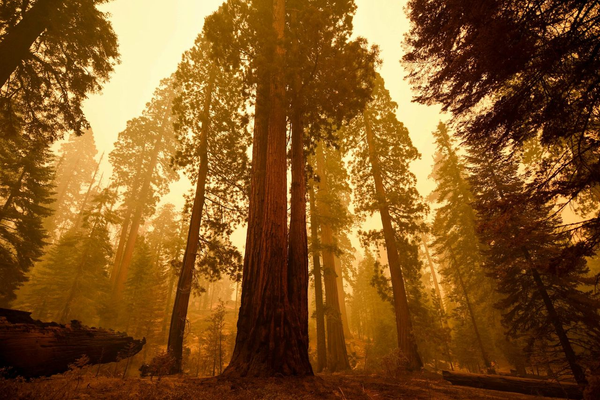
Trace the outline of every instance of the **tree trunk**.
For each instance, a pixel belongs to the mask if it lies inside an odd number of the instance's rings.
[[[208,138],[210,126],[210,110],[212,101],[215,73],[211,70],[205,96],[201,136],[199,150],[200,160],[195,197],[192,210],[187,242],[182,268],[180,273],[172,315],[169,333],[168,346],[169,351],[175,360],[174,373],[182,372],[182,360],[184,332],[193,278],[195,262],[199,246],[199,235],[205,201],[206,184],[208,172]]]
[[[458,278],[459,284],[463,292],[468,311],[471,319],[475,335],[482,354],[483,361],[487,369],[491,369],[491,364],[485,348],[483,344],[474,313],[468,292],[465,284],[463,278],[462,273],[452,250],[450,250],[452,261],[456,274]]]
[[[4,86],[14,71],[25,58],[29,57],[30,53],[30,48],[35,41],[48,27],[50,15],[54,13],[64,1],[58,0],[38,0],[25,14],[20,22],[13,28],[8,31],[4,39],[0,44],[0,89]]]
[[[121,225],[121,230],[118,244],[114,262],[110,277],[111,281],[111,285],[114,287],[120,269],[121,263],[123,256],[124,247],[127,242],[128,236],[131,220],[131,216],[133,212],[130,206],[126,212],[126,216],[123,221]]]
[[[575,379],[579,385],[584,386],[588,383],[584,372],[580,365],[578,364],[576,355],[572,347],[569,339],[565,331],[559,316],[549,295],[539,273],[535,267],[531,267],[530,270],[534,279],[537,289],[541,296],[548,313],[548,316],[551,322],[554,327],[565,356]],[[529,254],[527,257],[530,262],[531,260]]]
[[[327,332],[328,368],[330,372],[344,371],[350,369],[347,353],[338,293],[337,278],[335,271],[335,260],[333,231],[330,225],[326,223],[320,222],[323,264],[323,270],[326,296],[327,324]],[[329,193],[329,188],[325,168],[325,163],[322,145],[319,145],[317,149],[317,172],[320,178],[319,187],[319,191],[325,198]],[[318,206],[321,215],[325,221],[327,221],[331,214],[328,203],[322,202]]]
[[[286,114],[284,60],[285,0],[257,0],[268,8],[268,23],[272,23],[276,36],[273,41],[275,47],[267,46],[265,60],[271,63],[267,66],[259,66],[258,76],[261,80],[257,90],[257,99],[255,128],[252,189],[243,277],[242,296],[235,349],[231,362],[223,374],[231,376],[313,375],[308,356],[308,349],[302,337],[302,331],[305,321],[301,321],[296,309],[290,304],[288,287],[287,204]],[[270,75],[268,82],[263,79],[267,76],[264,67],[269,67]]]
[[[128,269],[132,260],[134,249],[138,234],[139,227],[141,223],[145,206],[145,201],[148,196],[152,179],[162,145],[162,135],[156,139],[149,163],[147,173],[139,193],[138,202],[133,215],[130,232],[125,246],[122,260],[116,272],[115,280],[112,295],[113,304],[117,304],[121,299],[127,278],[128,273]]]
[[[8,372],[27,378],[32,378],[51,375],[68,371],[70,365],[83,356],[88,356],[90,364],[109,363],[126,357],[130,357],[139,352],[145,344],[145,340],[135,340],[123,333],[117,333],[96,328],[90,328],[74,323],[65,326],[54,323],[45,323],[32,319],[29,312],[1,309],[0,311],[0,335],[0,367],[12,367]]]
[[[93,175],[85,195],[82,203],[79,209],[75,223],[73,225],[76,229],[80,223],[88,203],[90,194],[91,192],[101,165],[104,156],[104,152],[102,154]]]
[[[323,300],[323,292],[322,275],[320,259],[319,225],[317,217],[314,189],[312,184],[309,190],[311,224],[311,234],[313,265],[313,271],[315,290],[316,320],[317,336],[317,372],[322,372],[327,366],[327,353],[326,344],[325,321],[325,316]]]
[[[374,138],[369,119],[366,113],[364,115],[366,130],[367,141],[372,172],[375,183],[376,193],[378,199],[380,215],[383,227],[394,299],[394,306],[396,317],[396,324],[398,340],[398,347],[408,361],[409,368],[413,370],[418,370],[423,366],[412,331],[412,325],[403,275],[394,231],[387,203],[386,193],[383,181],[377,153],[374,145]]]
[[[424,235],[421,236],[424,247],[425,253],[428,263],[434,284],[435,291],[438,298],[440,302],[440,306],[442,309],[442,311],[445,311],[444,302],[439,284],[437,275],[432,258],[431,258],[427,241],[427,237]]]
[[[171,302],[175,281],[175,276],[173,273],[169,272],[168,290],[167,295],[166,303],[164,313],[162,332],[162,340],[168,339],[167,334],[167,327],[168,327],[171,316],[168,311],[172,309]]]
[[[469,374],[443,371],[443,378],[455,385],[472,387],[484,389],[525,394],[538,396],[574,399],[583,399],[583,394],[580,387],[574,384],[565,382],[556,382],[544,380],[495,375]]]
[[[292,132],[291,171],[292,175],[290,223],[288,261],[288,281],[289,299],[292,307],[296,308],[301,324],[301,339],[308,350],[308,319],[309,315],[308,308],[308,252],[306,218],[306,178],[305,171],[306,163],[304,153],[304,127],[302,119],[298,111],[293,110],[294,114],[292,118]]]
[[[345,338],[352,339],[352,335],[349,328],[348,318],[346,306],[346,297],[345,293],[343,275],[341,267],[341,260],[336,256],[334,260],[336,279],[338,290],[340,308],[343,327]]]

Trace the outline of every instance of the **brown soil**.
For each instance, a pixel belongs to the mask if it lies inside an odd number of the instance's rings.
[[[0,380],[0,399],[56,399],[60,400],[77,399],[214,399],[222,400],[283,399],[361,399],[369,400],[382,399],[420,399],[427,400],[470,399],[502,400],[507,399],[533,400],[539,397],[453,386],[442,379],[439,375],[424,373],[395,379],[363,375],[324,375],[308,378],[290,378],[278,377],[266,379],[258,378],[235,379],[178,377],[154,378],[130,378],[123,380],[118,378],[100,377],[96,378],[92,375],[64,375],[27,382],[23,380]]]

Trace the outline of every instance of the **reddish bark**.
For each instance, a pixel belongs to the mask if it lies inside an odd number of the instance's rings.
[[[287,195],[286,114],[283,43],[285,23],[285,0],[271,0],[264,3],[271,4],[271,20],[277,40],[275,47],[267,46],[266,59],[269,63],[270,73],[259,71],[261,81],[258,86],[253,157],[253,173],[242,291],[242,296],[235,349],[230,363],[223,375],[232,376],[313,375],[308,356],[308,350],[302,338],[302,324],[296,311],[289,301],[287,252]]]
[[[309,192],[309,196],[311,219],[311,237],[313,249],[313,271],[315,290],[316,320],[317,340],[317,372],[322,372],[327,366],[327,353],[325,327],[325,317],[323,299],[323,294],[322,273],[320,259],[320,248],[319,232],[315,199],[314,189],[311,185]]]
[[[305,171],[306,163],[304,153],[304,128],[302,118],[297,111],[292,118],[292,133],[291,170],[292,174],[291,195],[290,229],[289,236],[288,269],[288,286],[290,303],[297,311],[301,322],[302,338],[308,348],[308,269],[308,252],[306,218],[306,178]]]
[[[207,87],[204,104],[203,119],[199,150],[200,160],[197,183],[190,223],[186,248],[177,288],[169,332],[168,347],[169,351],[175,360],[174,372],[181,372],[182,368],[183,340],[192,283],[195,262],[199,246],[199,234],[205,201],[206,184],[208,173],[208,137],[210,126],[210,111],[212,100],[215,75],[211,73]]]
[[[392,284],[398,341],[398,346],[400,350],[408,360],[409,368],[416,370],[420,369],[423,365],[418,352],[412,329],[412,325],[403,275],[400,263],[400,259],[386,197],[386,192],[383,182],[381,169],[374,145],[374,137],[368,117],[367,112],[364,115],[366,130],[367,141],[372,172],[375,183],[376,193],[378,199],[380,215],[383,227],[385,241]]]
[[[326,297],[327,321],[327,332],[328,368],[330,372],[344,371],[350,369],[347,352],[340,308],[337,280],[337,276],[335,272],[335,261],[333,231],[331,227],[328,223],[321,223],[321,236],[324,278]],[[319,187],[319,192],[326,197],[329,192],[329,188],[325,168],[325,162],[322,146],[317,147],[317,172],[320,178]],[[318,206],[320,213],[326,222],[331,214],[329,206],[326,202],[322,202]]]

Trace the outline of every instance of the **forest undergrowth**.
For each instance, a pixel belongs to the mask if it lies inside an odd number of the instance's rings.
[[[187,399],[194,398],[228,400],[279,399],[403,399],[426,400],[475,399],[498,400],[505,399],[526,400],[543,399],[541,397],[454,386],[442,379],[440,375],[427,372],[403,376],[399,378],[391,378],[374,375],[342,374],[324,374],[313,377],[301,378],[280,377],[266,378],[198,378],[185,376],[156,378],[131,378],[123,379],[119,377],[96,376],[91,372],[82,374],[77,373],[33,380],[28,382],[24,380],[0,380],[0,399],[38,399],[42,400],[59,399],[63,400],[80,399]]]

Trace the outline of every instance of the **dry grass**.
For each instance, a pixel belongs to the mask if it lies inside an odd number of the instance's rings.
[[[412,399],[419,400],[474,399],[499,400],[503,399],[526,400],[534,400],[538,397],[452,386],[437,375],[428,373],[406,376],[395,379],[362,375],[322,375],[310,378],[269,378],[223,379],[217,378],[201,379],[182,376],[151,380],[147,378],[129,378],[125,380],[113,377],[100,376],[96,378],[92,373],[80,374],[73,373],[29,382],[22,380],[0,380],[0,399],[22,399],[59,400],[82,399],[204,399],[208,400],[297,399]]]

